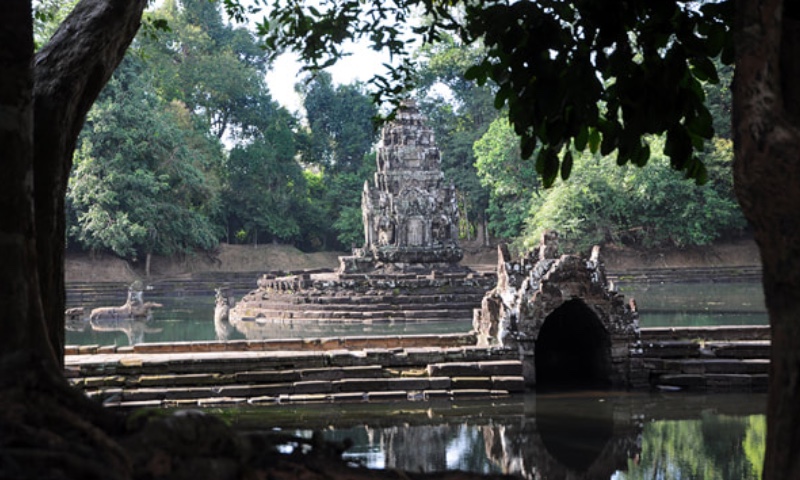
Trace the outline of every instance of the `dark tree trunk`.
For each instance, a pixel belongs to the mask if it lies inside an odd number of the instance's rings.
[[[33,38],[30,0],[10,0],[0,3],[0,17],[4,20],[0,31],[0,139],[3,173],[0,177],[0,286],[0,311],[2,315],[0,326],[0,353],[14,352],[20,355],[38,354],[41,361],[53,372],[59,363],[46,334],[36,267],[35,234],[33,216],[33,156],[34,142],[33,119],[33,77],[31,67],[33,56]]]
[[[734,174],[736,193],[745,215],[752,225],[763,263],[763,284],[772,332],[771,358],[764,479],[800,479],[800,377],[800,101],[800,84],[796,70],[800,65],[800,18],[787,1],[786,11],[782,0],[738,0],[734,27],[737,57],[733,97],[733,118],[735,153]]]
[[[82,0],[60,26],[51,39],[36,56],[35,66],[34,119],[35,150],[34,155],[34,191],[36,222],[36,244],[41,295],[49,338],[58,359],[63,363],[65,294],[64,277],[65,224],[65,195],[76,141],[88,111],[120,62],[137,31],[147,0]]]

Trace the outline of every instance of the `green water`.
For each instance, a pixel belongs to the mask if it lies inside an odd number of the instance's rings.
[[[645,327],[668,326],[747,325],[762,325],[768,323],[760,283],[694,284],[624,285],[619,289],[628,298],[635,297],[640,313],[640,326]],[[164,308],[154,310],[152,320],[144,324],[127,325],[126,331],[100,332],[87,328],[82,331],[66,331],[66,343],[73,345],[127,345],[131,343],[152,342],[204,341],[217,339],[213,322],[214,300],[212,294],[205,296],[186,296],[180,295],[160,297],[145,296],[147,300],[162,303]],[[359,335],[435,334],[468,332],[472,327],[472,318],[457,321],[426,323],[352,324],[338,323],[282,323],[263,326],[258,338],[302,338]],[[83,306],[87,312],[94,308],[107,305],[93,304],[79,305],[69,303],[68,307]],[[229,336],[230,340],[246,338],[235,329]],[[126,294],[122,291],[120,297],[122,303]]]
[[[242,430],[273,430],[309,439],[316,430],[327,440],[340,443],[349,438],[354,443],[343,455],[351,461],[372,468],[395,468],[410,471],[432,472],[458,469],[481,473],[507,473],[529,478],[556,479],[570,478],[607,479],[681,479],[730,480],[759,478],[764,455],[765,395],[670,395],[584,392],[567,394],[517,396],[504,400],[451,403],[445,402],[287,406],[217,411]],[[284,448],[288,452],[297,446],[288,441]]]

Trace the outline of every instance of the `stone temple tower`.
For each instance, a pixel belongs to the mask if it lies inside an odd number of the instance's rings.
[[[458,244],[458,214],[454,186],[445,184],[440,162],[440,153],[435,143],[433,130],[425,124],[425,120],[413,100],[405,100],[393,121],[384,126],[377,154],[377,169],[372,184],[365,182],[362,198],[362,209],[365,238],[364,248],[354,250],[354,256],[342,258],[342,271],[361,271],[377,267],[391,267],[397,269],[419,268],[440,269],[455,266],[464,255]]]

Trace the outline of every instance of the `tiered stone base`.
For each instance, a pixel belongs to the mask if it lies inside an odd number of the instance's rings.
[[[479,306],[484,293],[494,285],[494,274],[483,274],[467,271],[449,273],[433,271],[424,274],[303,274],[277,278],[265,275],[258,283],[259,288],[245,295],[230,312],[230,323],[250,338],[264,338],[259,335],[260,326],[275,323],[296,322],[300,326],[305,322],[356,322],[379,323],[458,321],[471,322],[473,309]]]

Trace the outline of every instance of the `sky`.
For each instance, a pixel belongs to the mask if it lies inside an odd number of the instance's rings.
[[[349,84],[358,80],[366,82],[376,73],[383,70],[382,65],[390,60],[388,55],[374,51],[365,45],[355,44],[351,49],[352,55],[340,60],[333,66],[326,69],[331,75],[335,84]],[[266,77],[272,98],[292,112],[297,112],[301,110],[302,100],[294,90],[294,86],[302,77],[300,71],[301,65],[294,54],[288,53],[278,57]]]

